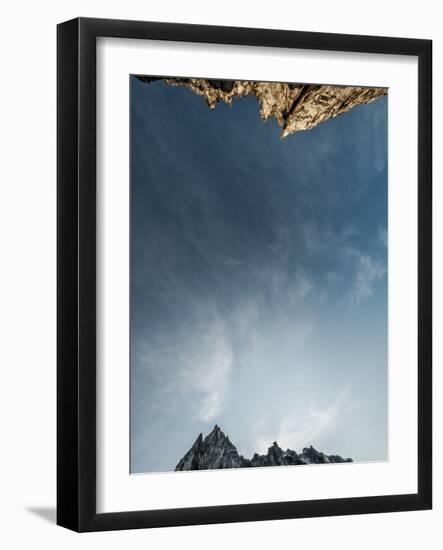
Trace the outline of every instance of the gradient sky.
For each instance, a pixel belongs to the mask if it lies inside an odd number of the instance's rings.
[[[261,122],[255,97],[236,99],[231,107],[221,103],[211,111],[202,98],[185,88],[169,86],[160,81],[146,84],[130,76],[131,96],[131,472],[171,471],[200,433],[208,434],[216,422],[246,458],[265,451],[275,441],[298,452],[310,444],[327,454],[339,454],[361,462],[387,459],[387,100],[386,96],[306,131],[295,133],[282,140],[276,121]]]

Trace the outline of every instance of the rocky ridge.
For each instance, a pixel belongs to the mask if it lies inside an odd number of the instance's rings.
[[[311,446],[306,448],[299,454],[289,449],[283,451],[275,441],[269,449],[266,455],[260,455],[255,453],[251,459],[246,458],[239,454],[236,448],[216,424],[211,433],[204,438],[202,434],[199,435],[193,445],[176,466],[175,471],[217,469],[295,465],[339,463],[352,462],[350,458],[343,458],[338,455],[327,455],[318,451]]]
[[[228,104],[232,104],[233,99],[254,94],[259,104],[261,120],[266,121],[270,118],[275,118],[282,130],[280,137],[284,138],[295,132],[313,128],[322,122],[348,111],[357,105],[369,103],[386,94],[388,88],[372,87],[325,85],[313,85],[273,82],[261,82],[238,80],[212,80],[196,78],[168,78],[137,76],[142,82],[150,82],[161,79],[170,86],[184,86],[205,99],[209,108],[214,109],[218,102],[222,101]]]

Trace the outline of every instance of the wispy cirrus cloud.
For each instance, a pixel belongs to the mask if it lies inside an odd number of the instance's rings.
[[[329,403],[325,405],[311,405],[306,414],[300,415],[298,411],[283,418],[277,432],[277,438],[275,437],[276,432],[268,433],[265,428],[265,418],[261,418],[257,427],[260,429],[260,434],[255,441],[255,446],[259,452],[265,453],[271,442],[276,439],[279,445],[284,449],[289,448],[299,452],[302,448],[310,445],[317,446],[321,445],[321,439],[324,434],[329,434],[335,430],[344,419],[351,407],[349,401],[350,389],[350,385],[346,385],[338,393],[336,397]]]
[[[370,299],[374,294],[376,285],[385,275],[387,271],[386,264],[382,259],[363,252],[353,247],[349,246],[343,248],[341,252],[342,257],[350,259],[351,263],[351,275],[350,284],[345,294],[345,298],[350,306],[357,306]]]
[[[355,279],[352,287],[349,292],[349,300],[352,305],[358,305],[372,297],[374,293],[376,283],[386,274],[386,267],[378,260],[368,255],[362,254],[357,257],[357,263]]]
[[[146,331],[146,341],[139,342],[134,348],[133,358],[134,366],[156,391],[149,403],[151,411],[166,408],[171,417],[178,415],[184,408],[191,411],[196,420],[207,422],[214,420],[223,411],[226,394],[234,363],[234,357],[231,344],[226,333],[225,321],[221,318],[213,304],[196,303],[188,320],[175,329],[173,337],[169,334],[159,334],[157,330]],[[134,387],[134,392],[139,389]]]
[[[197,415],[198,419],[205,422],[209,422],[217,418],[223,409],[225,396],[233,364],[233,354],[229,343],[226,337],[223,324],[221,320],[217,319],[210,328],[208,332],[205,336],[206,352],[193,362],[188,371],[183,373],[186,378],[186,382],[189,388],[195,390],[197,399]]]
[[[295,283],[292,288],[289,292],[289,297],[292,303],[296,304],[306,299],[311,292],[314,288],[314,283],[303,268],[301,266],[296,270]]]

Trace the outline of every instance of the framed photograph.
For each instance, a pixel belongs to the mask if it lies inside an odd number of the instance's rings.
[[[430,509],[432,505],[432,314],[431,165],[432,43],[428,40],[81,18],[58,25],[58,488],[57,523],[76,532]]]

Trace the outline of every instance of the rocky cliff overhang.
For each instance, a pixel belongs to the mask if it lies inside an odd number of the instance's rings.
[[[386,94],[388,88],[327,85],[312,85],[288,83],[244,81],[213,80],[194,78],[166,78],[138,76],[141,81],[150,82],[157,80],[162,80],[168,85],[186,87],[204,99],[210,109],[214,109],[219,101],[230,105],[234,99],[251,95],[255,96],[259,104],[261,120],[266,121],[270,118],[275,118],[282,131],[280,137],[284,138],[295,132],[313,128],[322,122],[348,111],[358,105],[369,103]]]

